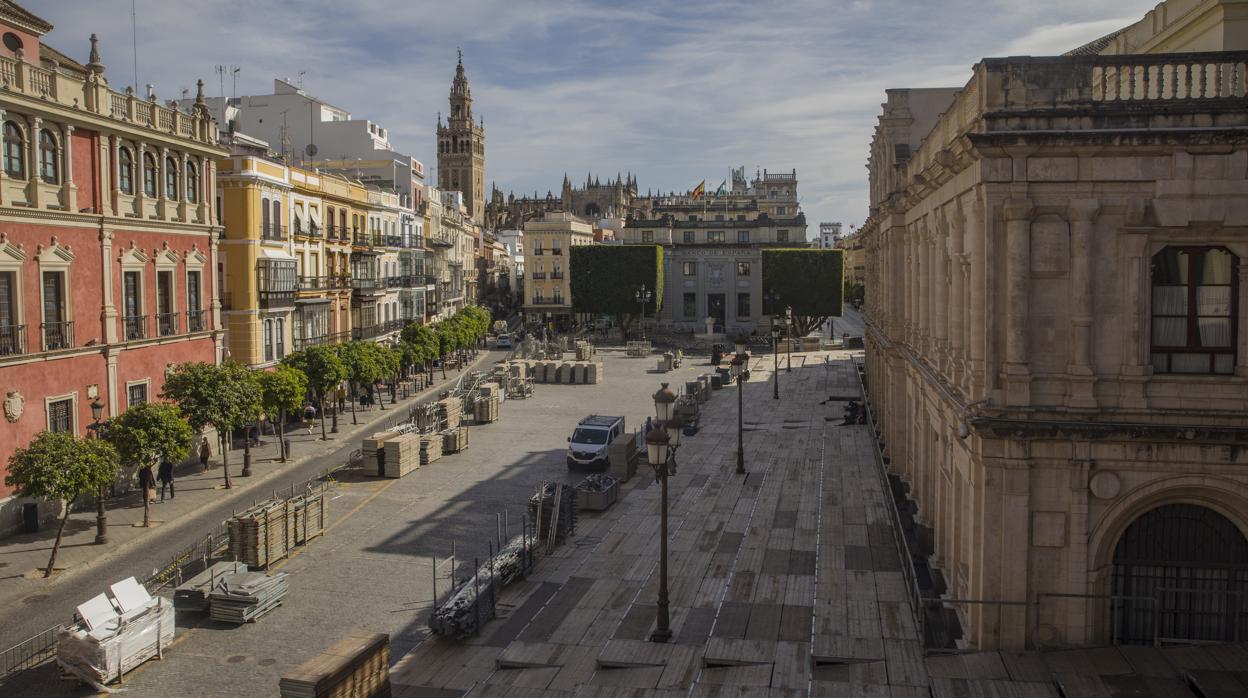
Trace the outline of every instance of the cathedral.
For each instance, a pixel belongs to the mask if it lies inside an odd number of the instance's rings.
[[[522,228],[525,221],[541,217],[548,212],[570,212],[587,221],[593,221],[603,218],[625,218],[639,213],[643,210],[646,197],[639,196],[636,179],[630,172],[626,177],[617,173],[616,179],[602,183],[599,178],[588,175],[583,186],[575,187],[565,173],[560,195],[556,196],[550,191],[543,197],[535,193],[531,196],[516,197],[513,193],[505,197],[498,188],[493,189],[489,203],[486,207],[485,223],[487,228],[493,230]]]
[[[442,124],[442,117],[439,113],[437,128],[438,156],[438,172],[437,185],[441,190],[462,192],[471,217],[478,223],[482,221],[485,213],[484,177],[485,155],[483,119],[474,124],[472,117],[472,99],[460,52],[449,98],[450,110],[446,124]]]

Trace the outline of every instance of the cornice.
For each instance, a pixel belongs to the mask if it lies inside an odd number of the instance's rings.
[[[221,225],[166,221],[151,219],[120,217],[95,213],[77,213],[29,207],[3,206],[0,209],[0,222],[8,221],[29,223],[31,219],[40,219],[34,222],[62,223],[80,227],[98,229],[101,224],[112,229],[122,228],[142,232],[169,232],[199,235],[210,235],[223,229]]]

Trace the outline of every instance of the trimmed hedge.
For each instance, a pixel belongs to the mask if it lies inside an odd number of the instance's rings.
[[[568,267],[572,308],[575,312],[597,314],[625,315],[638,312],[640,308],[634,294],[643,285],[654,293],[647,306],[647,315],[662,307],[663,289],[663,249],[656,245],[583,245],[570,248]]]
[[[762,254],[763,286],[764,294],[773,290],[779,299],[780,307],[791,306],[795,316],[818,317],[841,317],[843,307],[843,251],[838,249],[763,249]]]

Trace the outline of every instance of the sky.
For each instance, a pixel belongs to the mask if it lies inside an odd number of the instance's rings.
[[[812,239],[821,220],[860,226],[868,211],[865,159],[885,88],[963,86],[979,57],[1059,54],[1139,19],[1156,0],[736,0],[675,2],[651,0],[350,0],[134,0],[139,85],[153,84],[160,99],[177,98],[202,78],[211,97],[222,89],[214,66],[238,67],[237,95],[271,93],[274,76],[301,80],[307,92],[389,129],[391,145],[424,161],[431,180],[436,176],[435,124],[439,112],[445,113],[458,48],[462,49],[476,116],[485,118],[487,179],[506,193],[558,192],[565,172],[578,184],[592,171],[603,180],[631,170],[641,190],[688,191],[704,178],[712,190],[736,167],[798,172],[799,196]],[[98,33],[107,78],[116,90],[136,82],[130,0],[24,0],[24,6],[56,26],[44,41],[85,63],[90,33]],[[236,89],[227,75],[225,95]]]

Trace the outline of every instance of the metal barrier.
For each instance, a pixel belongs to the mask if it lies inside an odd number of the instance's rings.
[[[33,668],[53,658],[55,654],[56,644],[56,634],[63,629],[65,625],[57,625],[9,648],[0,653],[0,681],[13,674]]]

